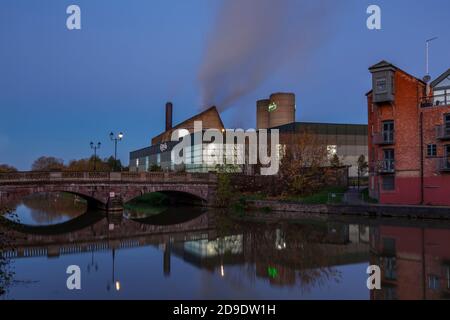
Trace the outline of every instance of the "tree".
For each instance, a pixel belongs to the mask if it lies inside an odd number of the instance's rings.
[[[236,171],[236,165],[230,164],[225,164],[221,165],[216,165],[218,183],[217,185],[216,204],[220,207],[226,207],[231,204],[235,197],[235,192],[231,180],[231,174]]]
[[[10,259],[6,255],[0,254],[0,297],[6,293],[13,280],[14,273],[10,265]],[[2,219],[0,222],[1,227],[0,230],[0,251],[6,250],[10,247],[11,235],[6,231],[2,231],[8,229],[8,224],[11,223],[8,219]],[[0,207],[0,216],[6,215],[11,213],[10,209]]]
[[[49,157],[43,156],[34,161],[32,165],[32,171],[60,171],[64,169],[64,161],[61,159],[53,157]]]
[[[280,163],[279,180],[278,184],[283,193],[287,193],[297,195],[307,195],[315,192],[322,187],[320,170],[326,162],[327,158],[327,151],[326,146],[319,141],[317,136],[309,133],[307,130],[301,133],[289,136],[286,140],[286,146],[283,150],[282,158]]]
[[[366,160],[364,155],[360,155],[357,162],[358,184],[358,190],[360,187],[360,178],[366,174],[368,170],[368,164]]]
[[[15,167],[7,165],[8,164],[0,164],[0,173],[5,173],[16,172],[18,171]]]
[[[341,167],[342,165],[342,164],[338,155],[336,154],[334,154],[331,159],[330,162],[331,167],[336,168]]]
[[[120,159],[115,160],[113,156],[112,156],[105,160],[105,163],[106,161],[111,172],[112,171],[122,171],[122,169],[123,167]]]
[[[161,172],[163,171],[161,167],[159,165],[155,164],[154,164],[147,170],[150,172]]]
[[[88,171],[90,172],[96,170],[94,171],[104,172],[108,172],[110,171],[109,164],[105,161],[107,160],[103,160],[98,157],[93,156],[87,159],[71,160],[68,165],[66,169],[68,171],[80,172],[84,171]]]

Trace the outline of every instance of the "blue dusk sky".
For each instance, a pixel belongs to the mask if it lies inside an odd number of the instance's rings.
[[[28,170],[35,159],[41,155],[56,156],[66,161],[91,156],[89,141],[104,143],[99,153],[103,158],[113,154],[113,145],[108,136],[110,131],[124,131],[125,137],[119,146],[120,159],[127,165],[130,151],[148,146],[151,138],[164,130],[164,106],[167,101],[174,102],[174,123],[179,122],[213,104],[218,106],[227,127],[255,128],[255,101],[278,91],[294,92],[297,97],[297,121],[344,123],[367,123],[367,114],[365,96],[371,85],[368,67],[384,59],[419,77],[425,75],[425,40],[438,35],[431,48],[430,72],[433,78],[450,68],[449,1],[445,0],[320,0],[69,0],[1,0],[0,5],[0,163],[13,165],[22,170]],[[382,30],[369,30],[366,25],[367,6],[375,4],[381,7]],[[81,8],[81,30],[68,30],[66,26],[66,8],[73,3]]]

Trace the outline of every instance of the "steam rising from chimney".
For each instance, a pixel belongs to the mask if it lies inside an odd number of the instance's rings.
[[[326,33],[323,26],[324,21],[327,17],[327,12],[333,7],[341,5],[341,1],[309,0],[225,0],[217,18],[215,27],[208,41],[203,63],[199,73],[199,77],[202,87],[202,106],[217,105],[222,110],[226,109],[241,97],[253,91],[276,70],[290,60],[297,59],[307,64],[307,58],[323,39]]]

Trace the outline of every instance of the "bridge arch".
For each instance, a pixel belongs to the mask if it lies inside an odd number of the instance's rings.
[[[186,188],[185,186],[173,185],[169,186],[157,185],[153,185],[151,186],[144,186],[139,189],[135,188],[126,192],[122,195],[123,203],[127,203],[135,199],[147,194],[156,193],[160,193],[166,195],[169,199],[172,204],[187,204],[202,205],[207,204],[208,200],[208,195],[204,188],[196,188],[193,186],[190,188]]]
[[[9,204],[17,204],[23,200],[26,197],[37,194],[54,193],[66,193],[78,196],[83,199],[87,201],[88,208],[98,208],[100,209],[105,208],[108,198],[103,194],[99,192],[91,191],[78,188],[74,188],[73,186],[48,186],[44,187],[34,187],[16,188],[13,190],[8,190],[2,194],[2,203]]]

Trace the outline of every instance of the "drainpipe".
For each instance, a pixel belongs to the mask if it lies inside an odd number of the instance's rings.
[[[423,127],[423,114],[420,109],[420,105],[419,104],[420,120],[420,169],[420,175],[421,183],[420,181],[421,187],[421,200],[420,204],[424,205],[424,146]]]

